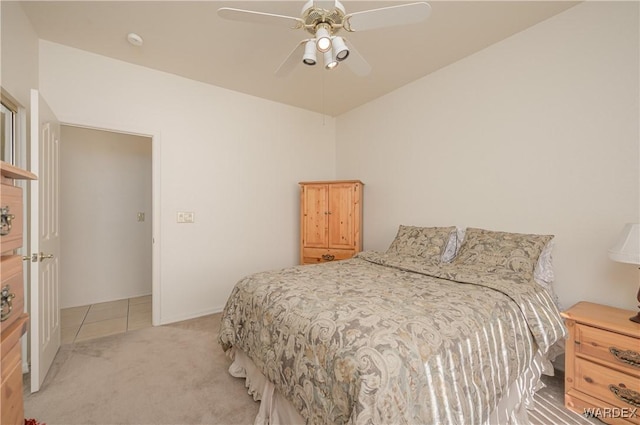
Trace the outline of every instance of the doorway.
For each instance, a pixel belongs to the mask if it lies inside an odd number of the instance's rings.
[[[149,298],[149,326],[151,321],[152,267],[152,137],[142,136],[68,125],[61,125],[60,170],[61,255],[60,298],[64,334],[64,311],[91,305],[106,307],[112,305],[119,311],[113,315],[121,315],[123,300]],[[129,315],[119,322],[107,312],[95,316],[95,321],[111,320],[115,328],[126,328]]]

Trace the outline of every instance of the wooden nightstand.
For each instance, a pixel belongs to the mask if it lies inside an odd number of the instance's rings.
[[[628,320],[635,312],[587,302],[580,302],[562,313],[569,331],[569,339],[566,344],[565,363],[565,406],[577,413],[591,415],[608,424],[640,424],[640,324]]]

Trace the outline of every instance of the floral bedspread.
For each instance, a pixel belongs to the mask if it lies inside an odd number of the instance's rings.
[[[366,251],[351,260],[258,273],[247,277],[236,284],[223,312],[219,340],[225,352],[235,347],[244,351],[284,397],[289,400],[309,424],[470,424],[484,422],[508,387],[528,365],[537,349],[544,352],[565,336],[565,328],[555,305],[545,290],[533,283],[509,274],[484,273],[469,267],[430,264],[410,258]]]

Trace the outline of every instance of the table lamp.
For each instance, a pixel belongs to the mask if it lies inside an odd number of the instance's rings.
[[[609,257],[613,260],[619,262],[640,265],[640,224],[636,223],[627,223],[624,227],[619,237],[617,242],[609,251]],[[631,321],[640,323],[640,311],[636,315],[630,318]],[[640,304],[640,287],[637,296],[638,301]]]

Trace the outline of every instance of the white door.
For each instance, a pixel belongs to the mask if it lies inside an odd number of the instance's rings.
[[[38,392],[60,346],[59,270],[59,254],[60,250],[59,235],[59,146],[60,125],[55,116],[37,90],[31,90],[31,112],[30,171],[38,175],[38,180],[30,182],[30,206],[29,221],[31,264],[29,283],[30,297],[31,384],[31,392]]]

